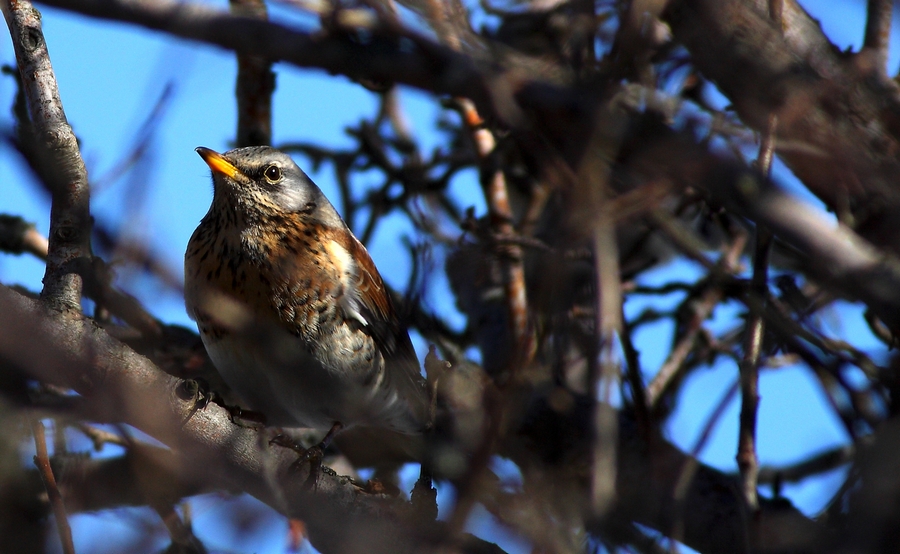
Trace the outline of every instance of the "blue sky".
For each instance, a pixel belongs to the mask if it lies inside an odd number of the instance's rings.
[[[94,213],[101,221],[127,225],[126,234],[149,244],[174,273],[181,274],[182,256],[190,234],[208,208],[212,190],[207,167],[193,151],[197,145],[225,151],[235,130],[233,92],[236,63],[231,53],[129,26],[100,22],[41,6],[44,28],[66,113],[79,139],[92,179],[101,179],[93,200]],[[313,141],[335,147],[351,145],[344,128],[376,113],[376,97],[347,79],[279,64],[274,109],[274,142]],[[798,367],[766,371],[761,380],[759,453],[763,463],[784,464],[849,440],[823,400],[818,384]],[[667,434],[681,448],[691,449],[715,404],[737,377],[736,368],[724,362],[690,376]],[[48,200],[22,181],[23,169],[6,146],[0,148],[0,212],[23,215],[47,233]],[[865,2],[807,1],[806,5],[838,47],[858,47],[863,33]],[[413,233],[400,218],[393,218],[376,233],[369,250],[388,282],[401,289],[404,285],[410,262],[397,243],[397,235]],[[174,96],[159,121],[148,164],[121,176],[108,174],[136,139],[135,133],[151,107],[170,84]],[[149,283],[130,279],[126,270],[121,283],[150,306],[160,320],[191,326],[179,295]],[[704,461],[724,470],[734,471],[738,402],[732,402],[700,457]],[[218,524],[234,502],[254,502],[211,495],[195,501],[194,511],[199,535],[213,548],[229,545]],[[417,139],[427,153],[440,139],[433,125],[438,112],[426,94],[403,89],[403,103]],[[785,492],[805,513],[816,513],[841,481],[840,470],[822,478],[787,487]],[[662,363],[673,330],[662,323],[644,330],[638,338],[642,365],[650,377]],[[0,282],[21,284],[38,291],[44,268],[32,258],[0,255]],[[859,307],[843,303],[831,315],[825,314],[824,324],[835,334],[873,352],[880,347],[863,327],[841,328],[837,321],[858,319]],[[116,515],[102,514],[74,518],[77,551],[89,552],[98,525],[108,533],[128,533],[128,525],[115,524]],[[284,551],[286,526],[282,518],[271,518],[264,533],[255,534],[233,548],[263,553]],[[481,214],[485,212],[474,172],[467,172],[453,183],[454,194]],[[438,271],[427,301],[430,307],[462,324]],[[651,282],[698,275],[700,269],[688,262],[678,262],[652,271],[645,279]],[[330,166],[310,174],[341,210]],[[722,306],[709,327],[720,331],[735,323],[736,306]],[[0,114],[7,114],[15,89],[10,77],[0,78]],[[525,544],[502,537],[481,520],[473,526],[498,539],[510,551],[523,551]],[[625,304],[630,317],[648,301],[634,297]],[[893,38],[889,72],[896,73],[898,42]],[[7,38],[0,53],[3,63],[14,63]],[[145,198],[140,204],[125,199],[129,190]],[[776,174],[785,183],[791,178],[783,169]],[[0,125],[11,125],[10,116],[0,116]],[[674,304],[676,296],[661,301]],[[417,341],[420,354],[425,344]]]

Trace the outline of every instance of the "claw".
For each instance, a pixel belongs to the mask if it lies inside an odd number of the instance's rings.
[[[189,421],[198,410],[206,408],[210,402],[215,402],[218,397],[215,393],[211,391],[207,382],[202,379],[187,379],[181,381],[176,389],[176,394],[181,400],[193,402],[192,406],[182,422],[182,427]]]
[[[269,445],[275,445],[291,449],[299,455],[298,459],[290,465],[290,471],[298,471],[304,463],[308,462],[310,471],[307,479],[306,486],[314,489],[317,485],[319,473],[323,470],[322,462],[325,450],[333,438],[343,427],[341,423],[335,422],[332,427],[319,444],[306,449],[287,435],[282,433],[275,436],[269,441]]]

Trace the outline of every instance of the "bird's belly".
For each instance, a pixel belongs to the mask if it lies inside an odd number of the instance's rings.
[[[286,427],[305,427],[327,430],[337,421],[347,428],[365,421],[371,414],[368,395],[357,374],[340,370],[340,366],[325,366],[316,357],[303,340],[277,327],[271,327],[254,333],[249,337],[238,337],[232,334],[214,338],[203,335],[204,343],[213,362],[226,382],[248,407],[265,415],[268,425]]]

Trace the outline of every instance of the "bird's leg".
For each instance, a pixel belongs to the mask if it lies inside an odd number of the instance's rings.
[[[411,493],[412,515],[416,521],[425,524],[433,523],[437,518],[438,513],[437,500],[437,492],[432,483],[433,477],[429,462],[423,462],[420,471],[420,475]]]
[[[183,425],[199,410],[204,409],[211,403],[216,404],[226,410],[232,423],[241,427],[257,429],[265,426],[266,420],[265,415],[261,413],[243,409],[238,406],[227,404],[222,396],[211,388],[208,382],[200,377],[181,381],[176,391],[180,399],[194,401],[191,409],[182,423]],[[250,424],[245,424],[238,420],[246,421]]]
[[[319,443],[305,450],[295,464],[298,465],[309,460],[311,471],[317,474],[324,456],[324,452],[331,442],[333,438],[344,426],[339,422],[334,422],[331,428]]]
[[[310,466],[309,482],[315,485],[317,480],[325,450],[333,438],[344,426],[339,422],[335,422],[323,438],[320,443],[309,448],[305,448],[294,440],[289,436],[283,433],[276,436],[269,441],[269,445],[278,445],[295,451],[300,456],[291,466],[291,470],[296,470],[304,463],[309,462]]]
[[[254,429],[258,429],[266,426],[266,418],[264,413],[243,409],[239,406],[220,403],[219,405],[223,407],[228,413],[232,423],[240,427]],[[242,422],[250,422],[247,424]]]

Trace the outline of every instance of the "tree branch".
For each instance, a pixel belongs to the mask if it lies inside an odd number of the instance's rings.
[[[45,487],[55,518],[58,532],[64,554],[75,554],[75,550],[65,505],[59,489],[49,459],[46,443],[45,429],[41,421],[34,421],[32,427],[36,451],[34,462],[38,469]]]
[[[184,38],[205,42],[242,53],[251,53],[273,61],[282,60],[301,67],[317,68],[368,82],[403,83],[426,90],[470,98],[483,110],[513,124],[522,118],[513,97],[513,84],[502,79],[494,79],[493,73],[471,58],[407,30],[399,37],[397,28],[387,30],[377,26],[366,30],[365,36],[357,35],[352,28],[334,28],[329,32],[311,34],[293,30],[283,25],[253,18],[231,15],[201,4],[177,2],[170,0],[48,0],[46,4],[99,18],[129,22]]]
[[[862,53],[869,53],[872,57],[873,69],[885,76],[887,71],[886,65],[887,61],[894,0],[868,0],[867,16]]]
[[[42,296],[55,306],[76,309],[80,308],[82,282],[80,278],[68,265],[75,260],[91,258],[90,236],[91,222],[87,175],[74,134],[66,119],[41,26],[39,13],[27,0],[5,1],[0,3],[11,34],[22,84],[27,101],[32,129],[45,165],[50,168],[52,202],[50,218],[49,248]]]
[[[407,552],[423,547],[404,522],[404,511],[408,505],[404,500],[366,493],[347,479],[322,471],[314,488],[307,487],[308,468],[290,469],[296,459],[291,450],[266,447],[267,437],[260,432],[233,424],[224,410],[213,404],[194,412],[194,401],[179,396],[179,380],[164,373],[147,360],[113,339],[87,319],[74,313],[51,310],[4,287],[0,287],[0,355],[42,381],[71,387],[90,400],[95,420],[126,422],[168,445],[176,455],[178,472],[186,479],[210,483],[218,487],[246,491],[286,515],[306,521],[313,544],[323,551]],[[348,527],[358,532],[347,533]]]
[[[272,129],[271,114],[272,94],[275,88],[275,74],[271,71],[272,62],[262,57],[249,54],[239,54],[237,58],[238,64],[238,73],[236,83],[236,91],[238,117],[237,146],[242,147],[247,146],[268,145],[272,144]],[[230,0],[231,12],[240,16],[257,18],[261,20],[267,20],[267,11],[265,3],[261,0]]]
[[[778,154],[807,187],[867,239],[896,252],[900,250],[900,190],[896,185],[900,162],[895,153],[900,149],[900,87],[886,79],[873,79],[830,44],[817,23],[793,0],[785,0],[783,7],[783,32],[769,19],[767,0],[673,0],[664,14],[679,41],[690,50],[692,63],[728,97],[744,122],[758,131],[765,130],[770,115],[778,116]]]
[[[705,192],[714,205],[721,206],[766,228],[794,249],[804,273],[820,283],[828,285],[845,297],[865,302],[895,333],[900,329],[900,260],[875,248],[858,234],[843,224],[834,225],[815,209],[764,180],[760,175],[741,164],[709,153],[690,138],[667,132],[653,140],[647,139],[627,162],[632,167],[639,167],[648,178],[667,178],[681,185],[696,187]]]

